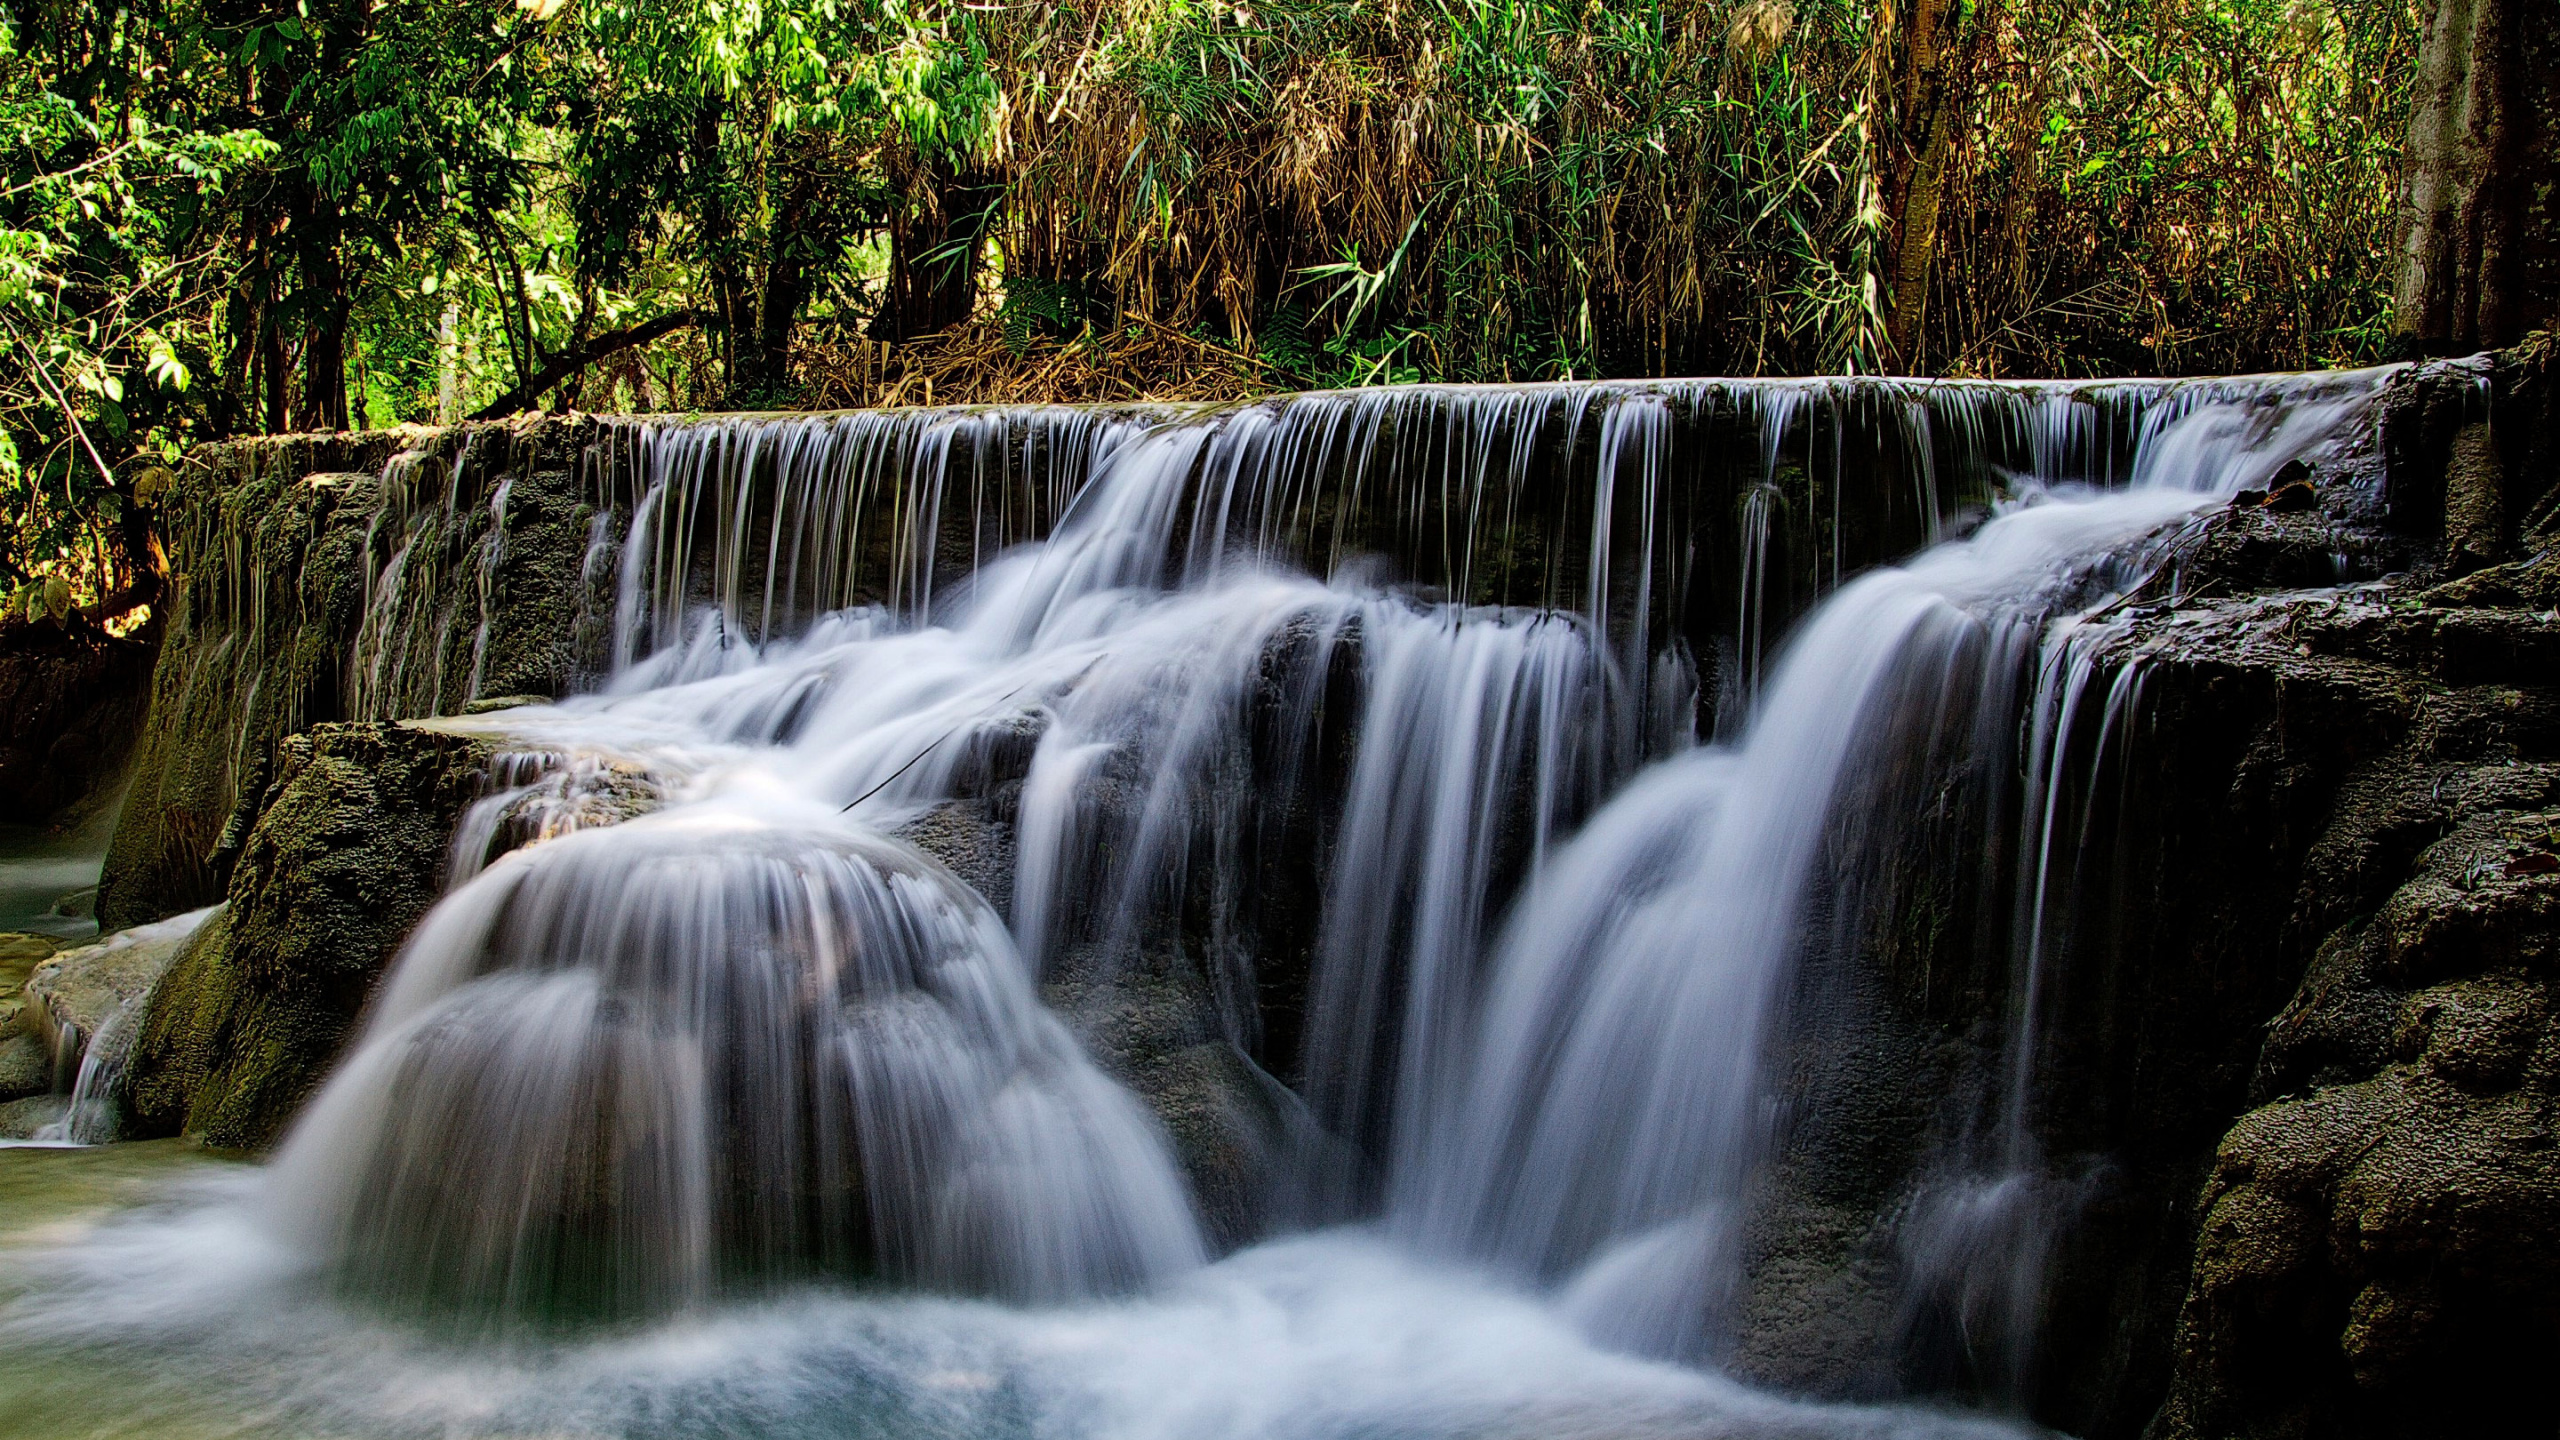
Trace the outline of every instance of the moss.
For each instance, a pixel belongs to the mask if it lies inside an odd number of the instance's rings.
[[[593,421],[573,419],[504,426],[253,440],[202,447],[191,455],[162,503],[175,577],[166,640],[151,679],[149,718],[134,756],[132,787],[104,868],[98,913],[111,930],[213,902],[224,892],[229,854],[219,843],[237,805],[263,795],[285,738],[317,723],[346,719],[395,720],[461,712],[480,695],[561,696],[601,671],[609,654],[612,574],[588,572],[589,531],[597,513],[579,478],[583,454],[596,437]],[[409,558],[378,637],[363,633],[375,587],[406,545]],[[385,465],[405,446],[422,453],[414,467],[385,478]]]
[[[231,868],[226,906],[199,932],[152,995],[131,1063],[128,1104],[136,1134],[186,1133],[224,1148],[260,1148],[273,1141],[340,1050],[385,966],[441,889],[450,832],[481,786],[492,746],[488,740],[399,725],[337,722],[288,739]]]

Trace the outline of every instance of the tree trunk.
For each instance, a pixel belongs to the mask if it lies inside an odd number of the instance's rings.
[[[968,318],[977,300],[977,266],[992,211],[1001,199],[1002,188],[981,175],[956,173],[940,160],[924,164],[914,189],[923,192],[891,220],[890,294],[872,333],[875,339],[898,342],[939,331]]]
[[[305,317],[310,332],[305,336],[298,416],[299,428],[310,431],[345,430],[348,421],[347,336],[351,306],[336,236],[324,232],[329,217],[312,215],[296,226],[298,232],[314,237],[304,244],[301,267]]]
[[[2394,346],[2404,354],[2454,354],[2504,347],[2560,316],[2560,122],[2560,7],[2547,0],[2437,0],[2421,50],[2408,134],[2398,229]]]
[[[1982,75],[1990,58],[1988,41],[2002,22],[2005,0],[1982,0],[1968,21],[1952,0],[1917,0],[1906,39],[1898,123],[1900,145],[1892,203],[1894,248],[1888,329],[1898,369],[1918,369],[1924,358],[1928,294],[1938,245],[1943,198]]]
[[[280,257],[274,254],[272,237],[265,260],[263,303],[259,307],[255,359],[262,405],[261,420],[265,434],[285,433],[289,427],[289,379],[281,325],[283,288]]]
[[[698,190],[700,236],[716,318],[716,338],[730,405],[750,399],[753,383],[746,371],[755,369],[751,354],[758,336],[756,289],[740,255],[742,245],[726,186],[732,182],[721,135],[728,105],[716,98],[703,101],[695,116],[691,168]]]

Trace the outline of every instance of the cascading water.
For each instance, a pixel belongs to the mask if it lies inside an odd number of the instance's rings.
[[[736,1276],[761,1284],[830,1272],[1047,1301],[1128,1289],[1175,1274],[1201,1257],[1179,1186],[1132,1101],[1091,1069],[1057,1021],[1039,1008],[996,919],[976,897],[910,856],[834,824],[831,810],[729,799],[567,836],[501,857],[424,922],[379,1006],[366,1041],[276,1160],[277,1221],[363,1293],[520,1315],[654,1313],[705,1301]]]
[[[590,575],[614,571],[613,675],[599,694],[480,721],[518,751],[456,841],[455,888],[411,939],[362,1037],[245,1204],[276,1271],[397,1314],[456,1318],[484,1344],[582,1316],[714,1316],[825,1279],[1065,1305],[1137,1290],[1159,1298],[1052,1334],[909,1316],[967,1361],[867,1351],[859,1362],[975,1395],[979,1370],[1109,1344],[1188,1354],[1148,1315],[1305,1355],[1284,1315],[1324,1315],[1425,1365],[1316,1399],[1365,1362],[1311,1361],[1273,1409],[1206,1408],[1125,1356],[1095,1366],[1118,1391],[1026,1404],[1024,1433],[1481,1432],[1481,1393],[1621,1424],[1838,1434],[1962,1423],[1783,1406],[1580,1347],[1711,1362],[1727,1339],[1740,1228],[1782,1127],[1768,1056],[1808,952],[1855,943],[1877,878],[1860,867],[1910,828],[1898,806],[1952,755],[1992,785],[2029,734],[2017,800],[1985,802],[2023,837],[2008,1077],[1995,1124],[1945,1164],[1908,1228],[1913,1314],[1947,1304],[2027,1359],[2053,1177],[2033,1138],[2046,913],[2067,902],[2068,790],[2086,780],[2083,697],[2111,693],[2093,751],[2105,752],[2135,694],[2074,646],[2189,515],[2340,437],[2378,382],[2360,377],[2083,387],[1797,382],[1401,390],[1293,397],[1217,412],[1005,411],[630,423],[611,431]],[[1263,1181],[1262,1226],[1383,1216],[1385,1239],[1281,1240],[1213,1266],[1161,1126],[1042,1005],[1042,988],[1173,968],[1203,977],[1219,1043],[1304,1108]],[[353,684],[453,709],[444,648],[407,649],[402,553],[379,572]],[[1009,838],[983,898],[896,835],[951,804],[978,806]],[[664,806],[636,820],[596,796],[617,785]],[[1500,1335],[1446,1317],[1471,1305],[1503,1317]]]
[[[1398,1156],[1406,1180],[1399,1222],[1426,1238],[1564,1285],[1565,1303],[1602,1339],[1640,1351],[1692,1358],[1713,1352],[1748,1190],[1774,1139],[1762,1056],[1817,900],[1856,902],[1841,825],[1890,829],[1901,818],[1869,812],[1916,753],[1914,730],[1981,713],[2008,721],[2006,695],[2023,667],[2038,675],[2025,823],[2033,872],[2023,893],[2009,1089],[1991,1176],[1961,1182],[1963,1195],[1922,1218],[1922,1273],[1952,1254],[1962,1282],[1999,1285],[2002,1338],[2023,1345],[2036,1287],[2038,1162],[2028,1121],[2065,754],[2054,732],[2073,723],[2091,678],[2076,619],[2148,575],[2164,528],[2333,441],[2373,388],[2367,376],[2282,408],[2207,392],[2156,412],[2124,490],[2030,487],[1975,533],[1845,586],[1794,638],[1743,738],[1640,775],[1542,875],[1517,910],[1495,958],[1478,1049],[1423,1142]],[[2015,744],[2014,722],[1975,732],[1999,747]]]

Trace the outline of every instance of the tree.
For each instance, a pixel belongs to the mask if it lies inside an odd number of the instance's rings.
[[[200,352],[199,300],[224,279],[219,251],[190,243],[190,217],[221,195],[226,181],[270,159],[275,147],[256,132],[177,129],[128,107],[115,79],[131,47],[126,35],[81,24],[62,35],[77,65],[47,65],[21,47],[21,29],[0,30],[0,145],[8,154],[0,194],[0,347],[12,356],[0,386],[0,580],[20,609],[40,602],[59,616],[75,604],[107,619],[154,598],[159,569],[142,506],[151,488],[132,461],[173,458],[190,433],[187,404],[196,373],[185,355]]]
[[[2436,0],[2418,63],[2398,229],[2394,340],[2407,353],[2444,354],[2504,347],[2560,316],[2560,111],[2560,9],[2544,0]]]

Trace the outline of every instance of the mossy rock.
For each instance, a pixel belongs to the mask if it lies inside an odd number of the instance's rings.
[[[451,835],[461,814],[480,792],[494,743],[485,738],[401,725],[334,722],[284,741],[275,774],[238,844],[225,906],[200,930],[153,993],[134,1047],[127,1091],[128,1135],[186,1134],[223,1148],[256,1149],[271,1145],[337,1056],[387,964],[441,890]]]
[[[134,756],[132,786],[105,864],[98,914],[113,929],[220,900],[226,881],[222,831],[237,805],[264,795],[286,738],[318,723],[462,714],[482,697],[556,698],[601,675],[609,650],[614,567],[590,561],[596,502],[579,477],[597,427],[584,418],[541,421],[521,435],[495,426],[236,441],[197,448],[160,497],[174,570],[164,646],[150,680],[149,720]],[[367,612],[384,592],[400,597],[367,633]],[[393,455],[414,449],[423,457],[384,476]],[[381,584],[396,563],[401,583]]]
[[[89,1044],[115,1016],[148,994],[204,919],[201,911],[113,934],[92,943],[63,950],[38,963],[22,984],[19,1026],[50,1057],[56,1082],[75,1073]]]

